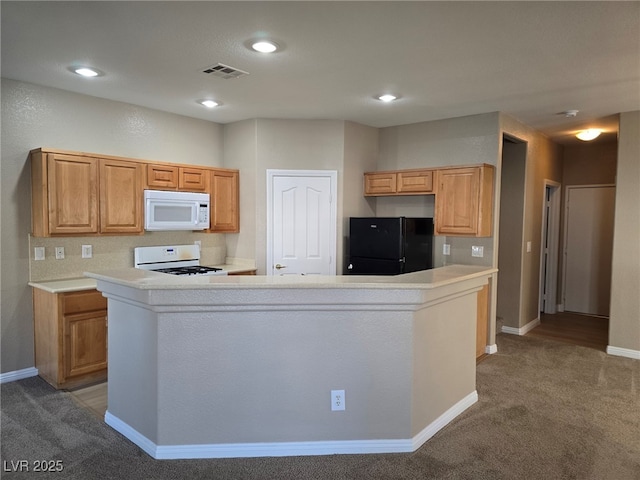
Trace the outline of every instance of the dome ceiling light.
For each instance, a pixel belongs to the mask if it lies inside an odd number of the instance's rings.
[[[589,141],[593,140],[599,136],[602,132],[602,130],[598,129],[589,129],[578,132],[576,135],[577,138],[584,141]]]

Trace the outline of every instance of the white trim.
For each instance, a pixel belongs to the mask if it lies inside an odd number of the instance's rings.
[[[487,345],[485,348],[485,353],[488,354],[494,354],[498,352],[497,344],[493,344],[491,345]]]
[[[8,372],[0,374],[0,384],[19,380],[36,376],[40,373],[38,371],[34,366],[29,368],[23,369],[15,371]]]
[[[110,426],[130,440],[155,459],[233,458],[297,456],[305,455],[356,454],[381,453],[408,453],[416,450],[459,415],[478,401],[477,391],[473,391],[455,404],[420,432],[412,438],[404,439],[360,440],[336,441],[251,443],[179,445],[159,446],[107,411],[105,415],[105,422]]]
[[[528,323],[524,326],[519,328],[514,327],[502,326],[501,331],[504,333],[518,335],[522,336],[525,335],[534,328],[540,324],[540,318],[536,318]]]
[[[623,348],[619,347],[607,346],[606,353],[610,355],[617,356],[626,357],[628,358],[640,360],[640,350],[635,350]]]

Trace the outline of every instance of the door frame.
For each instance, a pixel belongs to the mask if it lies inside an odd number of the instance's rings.
[[[267,196],[266,247],[266,266],[265,271],[267,276],[273,276],[273,181],[275,177],[282,176],[292,177],[291,176],[311,178],[325,177],[329,177],[330,181],[331,194],[330,199],[330,217],[329,236],[332,240],[329,245],[330,251],[330,269],[335,276],[337,269],[337,196],[337,170],[293,170],[267,169],[266,173],[267,185]]]
[[[558,290],[557,279],[558,275],[561,201],[561,184],[552,180],[545,179],[543,185],[542,228],[540,250],[540,280],[539,311],[548,314],[557,314],[557,296]],[[547,192],[551,193],[547,201]]]

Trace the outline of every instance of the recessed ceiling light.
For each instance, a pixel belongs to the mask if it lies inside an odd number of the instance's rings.
[[[86,77],[94,77],[103,75],[104,74],[100,71],[94,68],[88,67],[72,67],[71,70],[75,73],[81,76]]]
[[[252,49],[261,53],[273,53],[278,49],[278,45],[273,42],[265,40],[261,40],[255,42],[251,44]]]
[[[199,103],[208,108],[213,108],[219,105],[219,103],[213,100],[207,99],[208,100],[203,100],[199,101]]]
[[[397,97],[393,95],[389,94],[385,94],[377,97],[377,99],[383,102],[391,102],[397,99]]]
[[[576,136],[579,139],[585,141],[589,141],[594,139],[598,137],[602,132],[602,130],[598,129],[588,129],[577,133]]]

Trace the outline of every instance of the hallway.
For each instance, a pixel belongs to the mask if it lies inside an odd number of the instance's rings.
[[[608,344],[608,339],[609,319],[605,317],[583,315],[569,312],[564,312],[553,314],[541,314],[541,323],[536,327],[526,334],[529,336],[542,338],[593,348],[601,351],[605,351]]]

